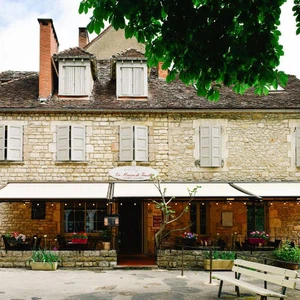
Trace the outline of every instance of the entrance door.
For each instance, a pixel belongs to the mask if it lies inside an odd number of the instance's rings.
[[[120,243],[119,245],[120,253],[125,254],[142,254],[142,244],[143,240],[142,227],[142,207],[140,199],[123,199],[119,201],[118,209],[119,211],[119,233],[120,237],[119,239]]]

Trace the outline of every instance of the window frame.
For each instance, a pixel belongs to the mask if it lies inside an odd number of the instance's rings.
[[[148,91],[147,68],[147,62],[144,60],[138,60],[122,60],[116,61],[116,80],[117,84],[116,92],[117,98],[146,98],[148,95]]]
[[[119,161],[130,161],[149,162],[149,149],[148,126],[138,125],[120,125],[119,132]],[[144,135],[141,133],[144,132]]]
[[[57,125],[56,130],[56,149],[57,147],[56,156],[56,161],[85,161],[86,151],[86,125],[74,124],[72,125]],[[76,140],[81,140],[82,144],[80,148],[76,142]],[[81,130],[83,134],[79,135],[77,134],[78,130]],[[78,155],[79,152],[82,155]]]
[[[6,125],[2,124],[4,125],[0,125],[0,161],[23,161],[23,126],[21,125]]]

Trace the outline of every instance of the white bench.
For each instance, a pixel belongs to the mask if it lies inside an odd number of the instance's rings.
[[[240,259],[236,259],[233,266],[232,271],[235,272],[235,278],[221,274],[212,274],[213,278],[219,279],[220,281],[218,296],[219,299],[221,296],[223,281],[228,282],[235,285],[235,289],[238,297],[240,297],[240,293],[239,288],[243,288],[255,293],[261,296],[260,300],[265,300],[269,297],[273,297],[282,299],[286,297],[285,293],[287,288],[296,289],[296,280],[294,280],[298,278],[298,272],[296,271],[272,266],[254,262],[247,261]],[[264,281],[264,287],[260,287],[253,284],[247,282],[247,276],[255,279],[259,279]],[[281,286],[281,292],[277,292],[267,289],[267,283],[268,282]],[[241,275],[245,275],[242,280],[240,279]]]

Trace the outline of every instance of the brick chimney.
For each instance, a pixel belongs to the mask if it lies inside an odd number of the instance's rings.
[[[158,65],[158,77],[162,79],[166,79],[166,78],[168,74],[168,70],[163,70],[162,68],[163,62],[159,62]]]
[[[85,27],[80,27],[79,30],[79,47],[83,49],[89,42],[89,38],[87,30]]]
[[[59,45],[58,39],[55,30],[52,19],[38,19],[40,26],[40,63],[39,70],[40,68],[39,77],[39,99],[42,103],[52,96],[54,85],[54,78],[55,74],[52,59],[53,54],[57,54]]]

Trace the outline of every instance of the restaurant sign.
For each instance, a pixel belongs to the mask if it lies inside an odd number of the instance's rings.
[[[158,172],[155,170],[149,167],[135,166],[126,166],[124,167],[117,167],[113,169],[109,170],[109,175],[117,179],[124,180],[147,180],[151,179],[151,176],[157,176]]]

